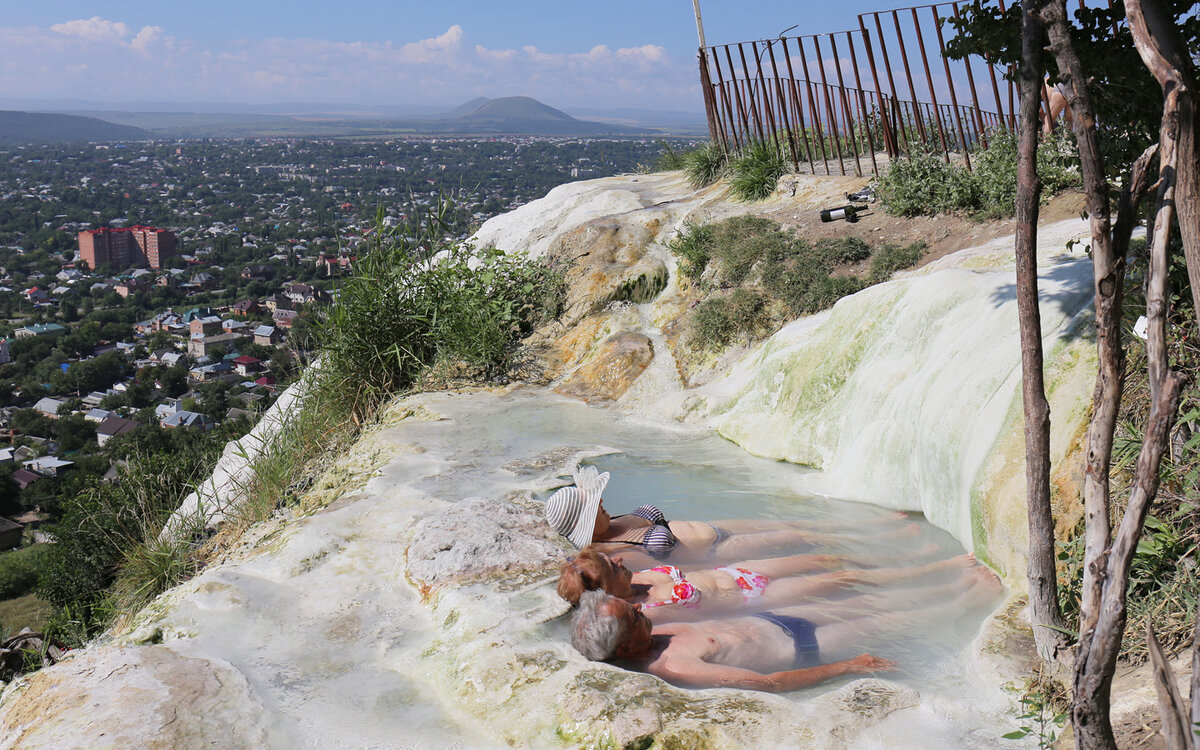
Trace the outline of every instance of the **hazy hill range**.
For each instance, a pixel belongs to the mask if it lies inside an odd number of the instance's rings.
[[[73,142],[93,142],[127,140],[145,140],[155,138],[153,134],[140,128],[117,124],[94,118],[74,115],[15,111],[0,111],[0,144]]]
[[[479,97],[447,111],[439,111],[427,105],[368,105],[299,103],[292,105],[265,105],[257,112],[247,111],[247,105],[230,104],[224,112],[219,104],[199,103],[194,111],[183,111],[179,103],[162,104],[130,103],[129,108],[86,106],[85,102],[70,101],[69,113],[110,127],[127,126],[143,131],[115,131],[106,138],[162,138],[295,137],[391,137],[411,135],[462,135],[637,136],[692,133],[694,129],[678,127],[676,113],[662,113],[661,121],[656,121],[652,112],[640,112],[638,117],[620,116],[579,119],[527,96],[490,99]],[[0,125],[0,141],[4,131]]]

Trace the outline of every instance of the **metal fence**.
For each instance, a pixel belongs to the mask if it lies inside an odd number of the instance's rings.
[[[775,38],[700,48],[700,74],[711,139],[734,151],[753,141],[771,141],[787,156],[796,170],[828,174],[880,173],[880,154],[940,153],[945,160],[959,159],[970,169],[970,149],[985,144],[990,129],[1015,126],[1016,87],[998,66],[977,55],[955,62],[945,57],[949,16],[958,17],[965,2],[945,2],[857,15],[860,28],[849,31]]]

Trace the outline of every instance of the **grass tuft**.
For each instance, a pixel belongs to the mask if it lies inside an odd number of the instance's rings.
[[[730,187],[734,195],[743,201],[757,201],[766,199],[775,192],[779,180],[786,172],[786,162],[782,153],[774,142],[756,141],[747,145],[730,163]]]

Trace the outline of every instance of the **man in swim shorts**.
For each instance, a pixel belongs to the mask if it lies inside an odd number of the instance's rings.
[[[860,674],[896,670],[897,663],[865,653],[851,657],[865,636],[878,635],[893,637],[899,632],[917,632],[930,624],[998,600],[1001,589],[998,579],[983,567],[968,569],[952,584],[896,591],[886,595],[833,602],[786,607],[754,615],[686,623],[678,622],[653,626],[640,606],[598,590],[584,591],[571,626],[571,643],[591,660],[622,659],[641,670],[679,685],[691,687],[732,687],[777,692],[793,690],[849,674]]]
[[[821,665],[820,660],[822,630],[840,625],[821,626],[790,612],[794,608],[752,616],[688,623],[673,623],[653,628],[639,607],[600,591],[585,591],[572,626],[572,643],[586,656],[596,661],[617,658],[633,662],[638,668],[676,684],[692,687],[734,687],[775,692],[793,690],[843,675],[895,670],[896,663],[866,654]]]

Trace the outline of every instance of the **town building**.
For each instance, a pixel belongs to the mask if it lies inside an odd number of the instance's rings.
[[[114,437],[131,431],[142,426],[139,422],[113,415],[109,417],[100,423],[96,429],[97,442],[101,447]]]
[[[80,262],[93,270],[103,264],[111,264],[123,267],[138,266],[160,270],[165,262],[176,254],[177,244],[176,237],[170,230],[143,226],[129,228],[102,228],[83,231],[78,234],[78,249]]]
[[[64,326],[54,323],[49,323],[45,324],[35,324],[15,329],[14,334],[14,338],[25,338],[46,335],[51,336],[64,334],[68,331]]]

